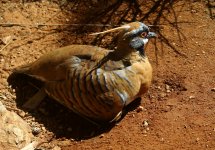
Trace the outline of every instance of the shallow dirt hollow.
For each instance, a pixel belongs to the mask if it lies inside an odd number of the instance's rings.
[[[191,3],[183,1],[179,1],[174,7],[176,16],[172,13],[166,13],[165,17],[172,21],[177,17],[177,23],[178,30],[176,30],[164,20],[160,31],[168,40],[181,54],[179,54],[166,44],[162,44],[158,37],[156,41],[152,40],[147,46],[146,52],[153,67],[153,83],[148,93],[143,97],[140,105],[145,109],[137,113],[137,108],[131,109],[122,120],[114,126],[104,130],[97,131],[97,128],[78,117],[52,100],[48,98],[39,106],[38,110],[31,112],[24,111],[16,105],[18,97],[27,99],[37,91],[37,86],[29,81],[26,86],[22,86],[22,92],[21,96],[16,94],[18,92],[8,86],[7,79],[13,68],[34,61],[43,54],[56,48],[72,44],[89,44],[93,37],[90,37],[84,34],[85,32],[78,33],[73,31],[78,27],[71,26],[71,30],[58,25],[62,24],[81,23],[79,15],[90,12],[85,11],[87,8],[96,6],[97,1],[88,2],[86,5],[63,1],[59,4],[54,1],[3,1],[0,2],[0,23],[9,23],[0,26],[0,99],[9,110],[14,111],[27,121],[32,128],[37,127],[41,129],[39,133],[35,133],[35,140],[41,140],[42,142],[38,149],[55,149],[60,148],[64,150],[75,149],[100,149],[104,150],[119,149],[145,149],[149,150],[153,149],[157,150],[180,149],[211,149],[215,149],[215,58],[215,21],[212,19],[214,6],[209,8],[204,2],[192,1]],[[102,41],[103,42],[100,46],[104,46],[111,37],[111,35]],[[90,27],[88,32],[94,32],[102,29],[98,26],[96,30]],[[39,26],[37,24],[50,24],[52,25]],[[18,25],[10,25],[10,23],[18,23]]]

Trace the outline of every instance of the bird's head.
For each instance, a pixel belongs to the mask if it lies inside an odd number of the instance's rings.
[[[102,34],[112,32],[120,31],[119,35],[117,36],[119,37],[118,40],[117,51],[121,51],[120,52],[125,54],[126,56],[129,52],[130,53],[133,51],[137,51],[142,56],[144,56],[144,47],[145,45],[148,41],[148,39],[156,37],[156,35],[154,32],[150,32],[149,29],[149,27],[143,23],[139,22],[131,22],[133,23],[126,24],[122,26],[105,31],[91,34],[92,35]]]

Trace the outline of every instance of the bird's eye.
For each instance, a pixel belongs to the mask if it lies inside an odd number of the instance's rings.
[[[141,37],[145,38],[147,36],[147,32],[143,32],[142,34],[141,32]]]

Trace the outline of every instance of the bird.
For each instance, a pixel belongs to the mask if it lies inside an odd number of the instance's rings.
[[[42,100],[47,95],[71,110],[75,113],[93,122],[117,122],[122,117],[123,111],[127,105],[147,92],[151,84],[152,78],[152,67],[145,52],[144,47],[150,38],[156,37],[155,33],[149,31],[149,27],[143,23],[136,21],[111,29],[101,32],[92,33],[91,36],[113,32],[117,32],[118,41],[117,42],[116,49],[110,50],[96,46],[88,45],[70,45],[56,49],[45,54],[33,62],[16,68],[12,72],[16,74],[24,74],[34,78],[43,82],[44,86],[31,98],[22,106],[31,109],[35,109]]]

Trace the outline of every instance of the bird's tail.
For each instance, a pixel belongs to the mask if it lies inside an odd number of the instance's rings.
[[[30,72],[31,64],[27,64],[25,65],[20,66],[16,68],[12,71],[12,72],[16,74],[29,74]]]
[[[16,80],[20,78],[26,77],[26,74],[28,76],[30,68],[30,65],[28,64],[26,65],[24,65],[16,68],[12,70],[12,72],[9,76],[7,80],[10,85],[14,85]]]

